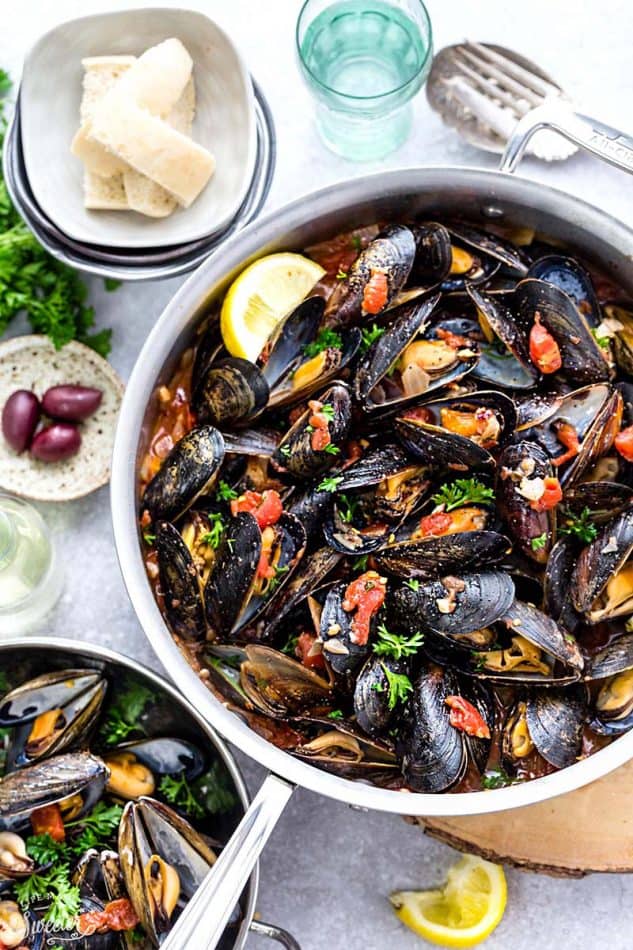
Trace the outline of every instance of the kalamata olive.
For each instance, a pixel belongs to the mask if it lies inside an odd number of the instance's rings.
[[[2,430],[4,437],[10,446],[18,453],[22,452],[29,446],[40,416],[40,404],[38,398],[33,392],[26,390],[17,390],[10,395],[5,404],[2,411]]]
[[[81,444],[81,435],[76,427],[67,423],[56,423],[39,431],[31,443],[31,455],[36,459],[47,462],[56,462],[66,460],[77,453]]]
[[[47,390],[42,399],[42,407],[44,412],[53,418],[74,422],[79,422],[84,420],[94,413],[101,403],[103,394],[100,389],[68,384],[55,386]]]

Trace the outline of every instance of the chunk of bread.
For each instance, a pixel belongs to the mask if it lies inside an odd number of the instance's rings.
[[[100,56],[84,58],[81,62],[84,68],[83,85],[83,93],[80,108],[81,125],[71,144],[71,152],[83,162],[87,170],[96,175],[107,177],[121,173],[127,168],[126,163],[110,153],[101,145],[89,137],[89,127],[91,115],[96,104],[136,61],[135,56]]]
[[[174,197],[158,184],[142,174],[128,167],[122,176],[128,204],[131,209],[151,217],[167,217],[175,208],[177,203]],[[191,76],[179,99],[165,120],[173,128],[185,135],[190,137],[195,109],[195,90],[193,78]]]
[[[108,177],[97,175],[87,169],[84,174],[84,204],[87,209],[94,210],[129,210],[129,205],[124,185],[123,177],[121,173]]]
[[[128,97],[130,101],[157,117],[166,118],[179,100],[192,73],[193,63],[191,57],[179,39],[170,38],[146,50],[122,76],[118,88],[120,95]]]
[[[208,182],[215,168],[215,160],[209,151],[169,126],[161,119],[131,101],[121,88],[121,83],[117,83],[103,98],[94,111],[91,128],[91,136],[139,172],[146,175],[171,193],[181,205],[188,208]]]

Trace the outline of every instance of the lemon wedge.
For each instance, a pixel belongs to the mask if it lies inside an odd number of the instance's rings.
[[[276,325],[306,297],[325,272],[319,264],[301,255],[293,253],[277,253],[260,258],[247,267],[232,284],[227,293],[222,306],[220,321],[222,337],[227,350],[234,356],[255,361]]]
[[[449,870],[446,885],[442,889],[423,891],[399,891],[389,896],[399,920],[420,936],[437,945],[445,947],[464,948],[474,947],[488,937],[502,919],[507,902],[507,886],[503,868],[480,858],[472,856],[465,856]]]

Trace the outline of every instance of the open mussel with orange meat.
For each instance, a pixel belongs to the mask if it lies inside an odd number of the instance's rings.
[[[141,467],[140,524],[147,569],[166,623],[212,689],[255,729],[303,760],[339,774],[395,788],[437,793],[486,787],[488,770],[500,770],[509,781],[523,781],[569,765],[633,724],[633,473],[632,302],[570,250],[464,221],[410,220],[368,226],[307,250],[327,273],[275,327],[253,363],[225,350],[214,313],[178,371],[188,370],[189,431],[179,433],[164,460],[149,456]],[[169,413],[157,413],[155,435],[168,429]]]
[[[159,689],[151,689],[146,679],[131,672],[117,675],[98,667],[41,669],[45,660],[25,661],[2,670],[0,681],[0,925],[1,947],[40,950],[54,942],[87,950],[126,950],[159,946],[206,875],[236,818],[237,797],[222,760],[212,757],[200,736],[188,731]],[[222,939],[221,946],[231,946],[231,929]]]

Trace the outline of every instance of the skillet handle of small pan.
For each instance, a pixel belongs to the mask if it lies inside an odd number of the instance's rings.
[[[279,819],[294,790],[294,786],[275,775],[268,775],[233,835],[204,881],[181,915],[161,946],[161,950],[182,950],[187,947],[203,950],[214,950],[218,943],[234,908],[270,835]]]
[[[279,927],[260,921],[252,920],[250,927],[250,932],[263,936],[269,937],[282,945],[288,950],[301,950],[300,945],[291,934]]]
[[[548,129],[559,133],[573,143],[601,159],[629,173],[633,173],[633,137],[614,128],[600,121],[575,112],[571,106],[552,100],[530,111],[518,122],[507,145],[500,164],[500,171],[513,172],[521,159],[532,136],[541,129]]]

